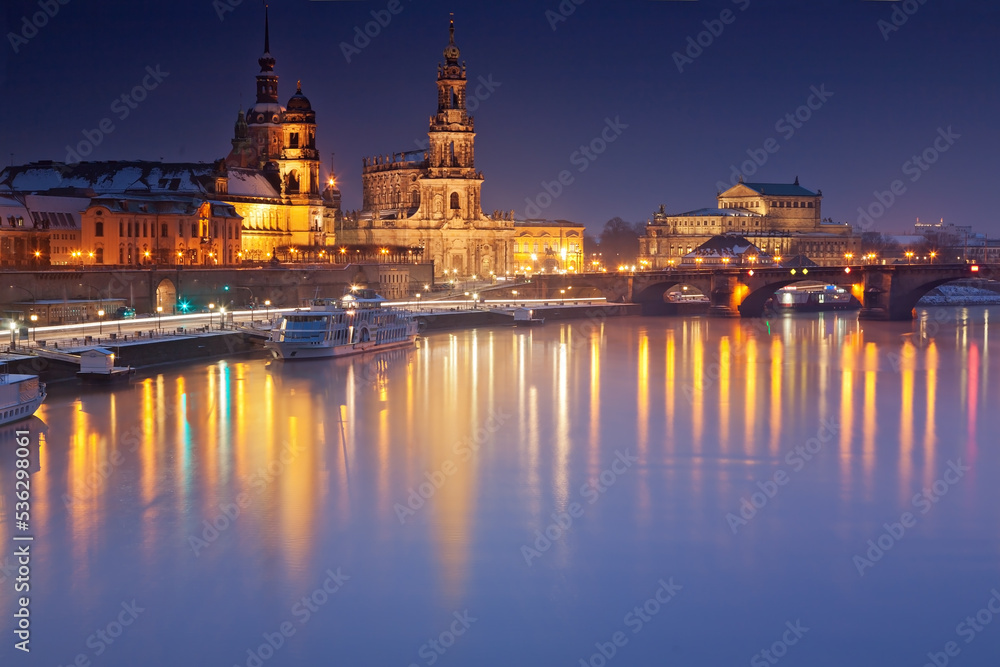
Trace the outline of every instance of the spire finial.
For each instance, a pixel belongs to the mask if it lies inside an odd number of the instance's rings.
[[[264,52],[269,54],[269,28],[268,5],[265,1],[265,31]]]
[[[297,94],[302,94],[301,81],[302,80],[298,80],[297,83]]]
[[[799,185],[799,177],[796,175],[794,183],[794,185]]]
[[[454,14],[450,12],[450,26],[449,30],[450,36],[450,44],[454,44],[454,34],[455,30],[454,23]]]

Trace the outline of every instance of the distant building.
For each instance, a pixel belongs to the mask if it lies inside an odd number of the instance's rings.
[[[854,235],[849,225],[822,221],[821,215],[822,192],[813,192],[800,186],[797,178],[793,184],[741,183],[717,195],[717,207],[702,209],[676,214],[667,214],[663,206],[647,224],[645,236],[640,237],[640,261],[655,269],[678,265],[685,256],[716,235],[740,234],[763,252],[775,258],[801,254],[809,257],[820,265],[834,265],[843,263],[847,253],[859,254],[860,238]]]
[[[694,267],[769,266],[774,264],[774,258],[742,236],[729,234],[715,236],[682,257],[679,265],[689,267]]]
[[[548,272],[581,272],[587,270],[584,264],[583,241],[586,229],[584,225],[562,220],[553,221],[545,220],[529,220],[514,222],[513,247],[513,273]]]
[[[81,215],[91,200],[86,196],[76,196],[68,192],[63,196],[57,196],[14,193],[6,197],[0,196],[0,265],[19,268],[32,268],[68,264],[79,254]]]
[[[482,173],[475,169],[475,142],[474,119],[468,114],[466,104],[466,66],[459,63],[460,51],[454,41],[454,24],[452,20],[449,43],[444,50],[444,63],[438,66],[437,89],[437,113],[430,118],[428,150],[408,151],[365,158],[362,164],[363,210],[345,220],[341,243],[380,246],[396,252],[411,252],[434,262],[437,277],[451,271],[461,275],[502,275],[510,271],[512,264],[510,249],[514,226],[513,214],[484,215],[481,204]]]

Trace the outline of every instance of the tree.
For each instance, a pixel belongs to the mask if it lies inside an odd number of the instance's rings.
[[[635,264],[639,250],[638,238],[644,231],[644,224],[633,225],[618,216],[607,221],[598,239],[600,252],[602,253],[605,264],[609,269],[614,268],[622,264]]]

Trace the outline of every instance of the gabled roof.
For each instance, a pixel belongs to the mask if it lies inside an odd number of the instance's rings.
[[[696,248],[686,256],[691,257],[736,257],[748,252],[760,256],[768,255],[744,237],[737,235],[716,235]]]
[[[96,194],[136,192],[153,193],[204,193],[208,191],[207,185],[213,181],[214,165],[203,163],[165,163],[146,161],[127,161],[83,162],[68,164],[48,161],[6,167],[0,174],[0,191],[43,192],[58,188],[75,188],[92,190]]]
[[[807,268],[816,267],[820,266],[805,255],[797,255],[791,258],[785,259],[781,262],[781,267],[792,268]]]

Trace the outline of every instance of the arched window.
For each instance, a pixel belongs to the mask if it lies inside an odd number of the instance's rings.
[[[458,192],[452,192],[450,198],[450,208],[454,210],[460,209],[460,200]]]

